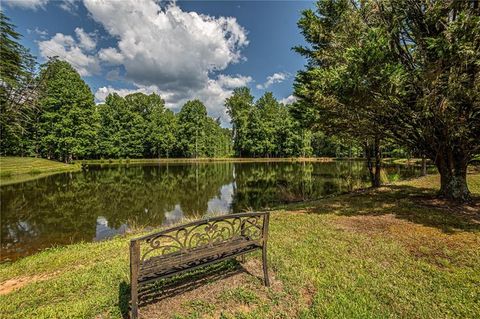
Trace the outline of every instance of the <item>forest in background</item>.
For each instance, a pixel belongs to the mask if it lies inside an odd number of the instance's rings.
[[[271,92],[267,92],[256,101],[247,87],[236,89],[231,97],[224,102],[231,119],[232,129],[221,127],[219,118],[215,119],[208,116],[206,106],[199,100],[187,101],[176,114],[166,107],[164,100],[157,94],[134,93],[123,97],[114,93],[109,95],[103,103],[96,105],[92,91],[69,62],[54,58],[39,66],[26,48],[19,43],[21,36],[6,16],[1,12],[1,63],[0,76],[3,84],[0,88],[1,109],[0,116],[1,131],[0,154],[4,156],[34,156],[66,162],[79,159],[119,158],[220,157],[297,157],[322,156],[349,157],[361,155],[361,149],[355,145],[334,137],[328,137],[322,132],[313,133],[291,115],[291,106],[280,103]]]

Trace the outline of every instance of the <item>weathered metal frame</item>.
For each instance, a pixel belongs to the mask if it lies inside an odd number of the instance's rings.
[[[262,261],[265,287],[269,285],[267,262],[267,247],[269,216],[268,212],[245,213],[231,214],[204,219],[163,230],[159,232],[130,240],[130,270],[131,292],[131,318],[138,318],[139,290],[140,286],[162,279],[168,278],[189,271],[240,256],[244,262],[244,255],[256,250],[262,250]],[[142,253],[143,246],[147,246],[146,250]],[[147,258],[152,253],[157,255]]]

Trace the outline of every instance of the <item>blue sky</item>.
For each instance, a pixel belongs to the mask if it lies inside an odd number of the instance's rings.
[[[136,91],[148,93],[156,92],[166,100],[167,106],[176,111],[187,99],[198,98],[204,102],[211,116],[220,116],[225,124],[229,121],[222,103],[235,87],[246,85],[251,88],[253,94],[258,98],[266,91],[272,91],[279,100],[291,97],[294,74],[305,64],[304,59],[290,49],[294,46],[305,44],[296,25],[302,10],[314,7],[313,1],[180,1],[175,2],[147,0],[123,0],[115,2],[106,0],[61,1],[43,0],[3,0],[2,9],[24,36],[22,42],[43,62],[47,56],[57,55],[72,63],[90,86],[98,102],[102,101],[108,93],[117,92],[124,95]]]

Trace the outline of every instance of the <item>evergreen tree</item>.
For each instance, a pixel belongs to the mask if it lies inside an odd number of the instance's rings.
[[[298,24],[309,46],[295,49],[308,59],[307,69],[296,74],[295,94],[299,99],[296,115],[312,127],[331,128],[343,134],[365,136],[367,145],[372,145],[377,166],[374,173],[379,175],[379,141],[386,136],[413,153],[419,153],[435,162],[441,176],[441,188],[439,194],[443,197],[460,201],[469,201],[470,195],[466,180],[467,165],[474,156],[480,152],[480,93],[478,77],[480,66],[480,7],[478,1],[450,1],[400,0],[374,1],[322,0],[317,2],[317,11],[306,10]],[[367,158],[372,153],[367,151]]]
[[[28,131],[29,126],[32,124],[32,118],[35,112],[35,101],[36,93],[33,89],[36,85],[33,73],[35,65],[35,61],[33,57],[26,48],[19,43],[21,35],[15,31],[15,27],[4,13],[0,10],[0,154],[4,155],[8,154],[13,155],[30,155],[32,148],[31,137]]]

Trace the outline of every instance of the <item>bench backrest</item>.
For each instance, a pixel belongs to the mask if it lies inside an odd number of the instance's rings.
[[[268,229],[268,220],[269,216],[268,212],[254,212],[250,213],[229,214],[200,220],[168,229],[152,234],[131,240],[131,246],[135,251],[133,258],[138,258],[140,262],[145,262],[152,258],[169,254],[180,253],[188,253],[207,246],[212,246],[240,239],[244,240],[255,241],[258,245],[262,245],[266,240]]]

